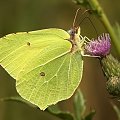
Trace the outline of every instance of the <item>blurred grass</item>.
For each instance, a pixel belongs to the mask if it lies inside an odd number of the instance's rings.
[[[1,37],[9,33],[11,33],[21,31],[28,31],[41,29],[54,27],[63,29],[68,30],[72,25],[73,20],[75,12],[78,7],[74,3],[70,2],[73,0],[17,0],[0,0],[0,37]],[[96,109],[96,111],[95,120],[103,120],[107,119],[112,120],[117,120],[117,118],[110,103],[111,101],[115,102],[115,100],[110,99],[105,87],[105,79],[102,73],[99,63],[99,61],[93,58],[84,58],[85,62],[83,79],[81,84],[80,87],[81,87],[85,97],[87,100],[87,108],[88,112],[91,107]],[[11,103],[6,102],[4,103],[0,103],[0,120],[30,120],[34,119],[39,120],[58,120],[57,118],[52,116],[47,113],[42,112],[36,109],[31,108],[25,105],[16,103]],[[15,89],[15,80],[13,80],[0,66],[0,98],[2,97],[6,97],[16,95],[17,93]],[[111,1],[107,0],[105,1],[99,0],[112,24],[117,21],[120,23],[120,16],[119,12],[120,10],[120,6],[119,8],[120,1]],[[84,34],[90,38],[95,37],[97,36],[94,29],[89,20],[85,19],[83,23],[81,25],[81,33],[84,37]],[[98,19],[94,16],[90,16],[90,17],[94,24],[98,33],[101,34],[101,33],[106,31],[103,26]],[[63,109],[67,109],[73,111],[71,104],[72,102],[72,97],[70,100],[61,102],[60,104]],[[82,16],[79,15],[77,19],[77,24],[81,23],[79,22],[88,14],[86,14]],[[117,102],[118,106],[120,106],[120,103]],[[79,14],[83,12],[81,11]]]

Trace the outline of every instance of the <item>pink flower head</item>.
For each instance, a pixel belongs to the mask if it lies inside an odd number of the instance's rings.
[[[96,39],[92,39],[90,42],[85,45],[85,49],[87,53],[94,56],[98,56],[103,57],[107,55],[108,53],[109,55],[111,45],[110,41],[110,37],[109,34],[105,33],[104,35],[104,33]]]

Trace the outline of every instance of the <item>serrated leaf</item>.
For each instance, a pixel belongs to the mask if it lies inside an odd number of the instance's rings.
[[[74,53],[70,52],[72,47],[72,43],[67,40],[71,37],[70,36],[67,32],[61,29],[43,29],[45,30],[41,30],[29,32],[25,32],[14,34],[10,34],[0,39],[0,64],[15,80],[16,78],[16,88],[19,94],[25,99],[38,106],[41,110],[45,110],[49,105],[55,104],[59,101],[67,99],[72,96],[75,90],[78,86],[80,82],[82,77],[83,67],[83,61],[80,52],[78,51]]]
[[[49,113],[62,119],[63,120],[74,120],[74,119],[73,115],[69,112],[61,111],[58,106],[59,105],[53,105],[49,107],[48,106],[47,110]]]
[[[85,102],[82,92],[81,93],[80,88],[75,95],[74,98],[74,108],[75,112],[76,120],[81,120],[83,118],[83,114],[84,114],[86,108],[85,103]]]

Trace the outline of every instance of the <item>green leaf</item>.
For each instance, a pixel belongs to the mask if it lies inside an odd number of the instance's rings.
[[[88,115],[84,115],[86,109],[85,100],[83,95],[81,91],[80,90],[79,88],[76,94],[75,93],[74,102],[74,107],[76,120],[92,120],[94,115],[95,115],[95,111],[94,110],[90,111]]]
[[[2,98],[0,100],[2,103],[2,101],[5,102],[9,101],[8,102],[10,101],[13,102],[17,102],[26,104],[30,106],[31,107],[36,108],[36,106],[27,101],[19,96],[14,96],[10,97]]]
[[[62,119],[63,120],[74,120],[74,119],[73,115],[69,112],[63,111],[60,110],[57,104],[55,105],[53,105],[47,108],[47,111],[51,114]]]
[[[73,2],[79,5],[84,5],[82,6],[87,7],[89,2],[87,1],[89,0],[73,0]]]
[[[70,35],[65,31],[61,29],[43,29],[45,30],[41,30],[29,32],[25,32],[14,34],[10,34],[0,39],[0,64],[15,80],[16,78],[16,88],[19,94],[26,100],[27,100],[36,105],[42,110],[44,110],[49,106],[63,100],[67,99],[71,97],[81,81],[83,69],[83,62],[82,57],[79,51],[73,52],[71,52],[72,44],[67,40],[70,39]]]
[[[85,102],[82,92],[79,90],[78,90],[74,97],[74,108],[75,112],[76,120],[81,120],[83,118],[83,114],[84,114],[86,108],[85,103]]]
[[[73,115],[69,112],[63,111],[60,110],[57,104],[55,105],[53,105],[47,108],[46,111],[47,112],[48,112],[53,115],[64,120],[74,120],[74,119]],[[38,108],[36,106],[25,100],[19,96],[13,96],[11,97],[1,98],[0,101],[9,102],[9,101],[14,102],[22,103],[34,108]]]
[[[119,120],[120,120],[120,109],[115,105],[113,105],[113,107],[117,115],[118,119]]]
[[[85,116],[84,120],[92,120],[96,112],[94,111],[96,110],[92,110],[89,114]]]

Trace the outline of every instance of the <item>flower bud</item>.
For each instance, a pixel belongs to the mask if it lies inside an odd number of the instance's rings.
[[[110,95],[111,95],[115,96],[120,97],[120,64],[118,60],[116,59],[110,54],[111,55],[108,55],[105,57],[101,59],[100,60],[102,68],[102,69],[104,73],[107,78],[106,87]]]

